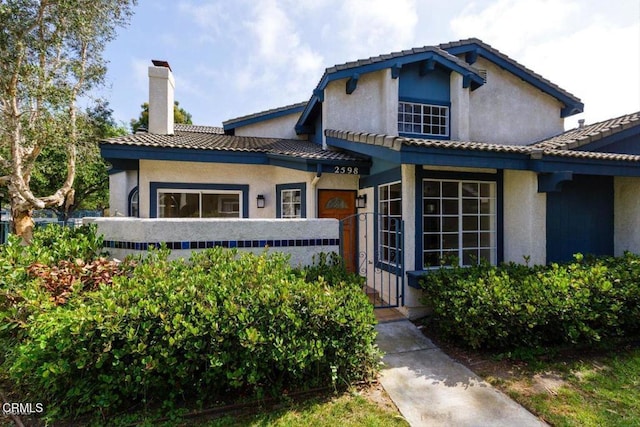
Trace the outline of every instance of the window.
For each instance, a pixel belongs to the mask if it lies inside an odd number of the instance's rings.
[[[129,209],[128,216],[135,217],[139,217],[139,192],[138,187],[136,187],[130,192],[129,197]]]
[[[301,210],[302,206],[301,197],[301,189],[288,189],[286,190],[281,190],[281,201],[280,205],[281,211],[281,218],[301,218]]]
[[[496,261],[496,183],[492,182],[467,180],[463,181],[449,180],[423,179],[423,268],[455,264],[466,266],[478,264],[480,260],[486,260],[494,265]]]
[[[280,184],[276,185],[276,216],[279,218],[306,218],[306,183],[288,183],[286,184]]]
[[[401,182],[396,182],[378,186],[378,207],[379,211],[378,226],[378,260],[387,263],[400,263],[402,253],[398,253],[400,248],[399,239],[401,239],[402,201],[402,189]]]
[[[227,192],[219,191],[213,192],[193,190],[185,190],[177,191],[158,189],[158,218],[184,218],[188,217],[197,218],[215,218],[219,217],[228,218],[239,218],[241,210],[241,198],[239,192]]]
[[[440,137],[447,137],[449,134],[449,106],[424,104],[407,102],[400,102],[398,110],[398,129],[399,133],[405,133],[416,134]]]

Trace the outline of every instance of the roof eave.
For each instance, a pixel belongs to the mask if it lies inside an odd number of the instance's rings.
[[[550,84],[544,80],[532,74],[514,61],[505,58],[497,54],[487,47],[475,40],[472,40],[467,43],[449,46],[442,46],[443,49],[454,55],[473,53],[483,57],[515,75],[530,84],[560,101],[564,106],[561,110],[561,117],[563,118],[584,112],[584,105],[580,99],[561,89]]]
[[[342,79],[351,78],[355,73],[361,74],[374,72],[389,68],[399,69],[404,65],[417,62],[432,60],[444,67],[450,70],[461,74],[473,89],[483,85],[485,81],[478,71],[469,66],[464,66],[449,58],[435,50],[425,50],[427,51],[416,53],[412,53],[370,63],[342,68],[332,67],[326,70],[322,78],[314,90],[311,98],[296,124],[296,133],[304,133],[305,129],[309,127],[308,121],[317,103],[323,102],[323,91],[330,82]],[[336,70],[328,71],[334,68]]]

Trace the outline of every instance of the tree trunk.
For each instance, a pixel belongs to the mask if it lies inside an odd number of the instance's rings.
[[[29,244],[33,237],[33,232],[35,224],[32,218],[33,213],[33,209],[28,209],[24,210],[12,208],[12,233],[22,237],[24,243]]]

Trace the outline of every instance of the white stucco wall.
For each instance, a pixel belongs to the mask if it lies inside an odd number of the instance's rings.
[[[538,141],[564,132],[564,120],[559,116],[562,105],[559,101],[527,83],[483,58],[479,58],[474,67],[487,70],[487,83],[475,90],[470,92],[470,139],[474,141],[504,144],[526,144]]]
[[[463,76],[455,72],[451,72],[450,77],[450,99],[451,103],[450,112],[450,132],[452,140],[466,141],[470,141],[469,117],[470,103],[470,88],[463,88]]]
[[[150,196],[149,187],[150,182],[188,183],[231,184],[249,185],[249,218],[276,218],[276,184],[296,183],[305,182],[306,186],[307,218],[316,218],[316,189],[340,189],[353,190],[357,189],[358,175],[344,175],[324,173],[317,182],[315,189],[312,184],[316,173],[296,170],[273,166],[194,162],[181,162],[140,160],[140,207],[141,217],[149,217]],[[264,195],[266,200],[265,208],[257,209],[256,204],[256,197],[260,194]]]
[[[334,219],[270,219],[266,220],[252,219],[150,219],[128,218],[87,218],[83,221],[97,224],[99,234],[103,234],[105,241],[136,243],[195,242],[252,240],[265,241],[270,240],[339,239],[339,221]],[[308,244],[300,246],[272,247],[268,250],[289,253],[292,266],[311,264],[313,255],[320,252],[339,252],[339,245]],[[143,254],[146,250],[107,248],[111,257],[121,259],[132,254]],[[193,250],[172,250],[171,258],[188,258]],[[263,246],[254,248],[238,248],[238,250],[260,253],[266,250]]]
[[[137,171],[123,171],[109,175],[109,216],[128,216],[128,198],[129,194],[137,184]]]
[[[524,256],[530,257],[529,264],[546,264],[546,193],[537,193],[537,176],[535,172],[526,171],[504,170],[504,262],[525,263]]]
[[[614,177],[614,254],[619,257],[626,251],[640,253],[640,178],[632,177]]]
[[[345,130],[383,134],[397,135],[398,87],[399,79],[392,79],[390,68],[379,71],[360,75],[356,90],[350,95],[346,94],[346,84],[348,79],[337,80],[329,83],[324,91],[324,100],[322,104],[323,122],[324,129]]]
[[[235,136],[244,136],[265,137],[291,139],[301,139],[295,132],[295,125],[301,113],[295,113],[259,122],[240,127],[235,128]]]

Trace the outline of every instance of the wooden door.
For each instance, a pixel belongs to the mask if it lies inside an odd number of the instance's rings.
[[[318,218],[334,218],[341,220],[356,214],[355,200],[356,196],[356,191],[352,190],[318,190]],[[352,220],[342,221],[342,233],[341,237],[342,251],[346,267],[351,272],[357,272],[357,238],[356,221]]]

